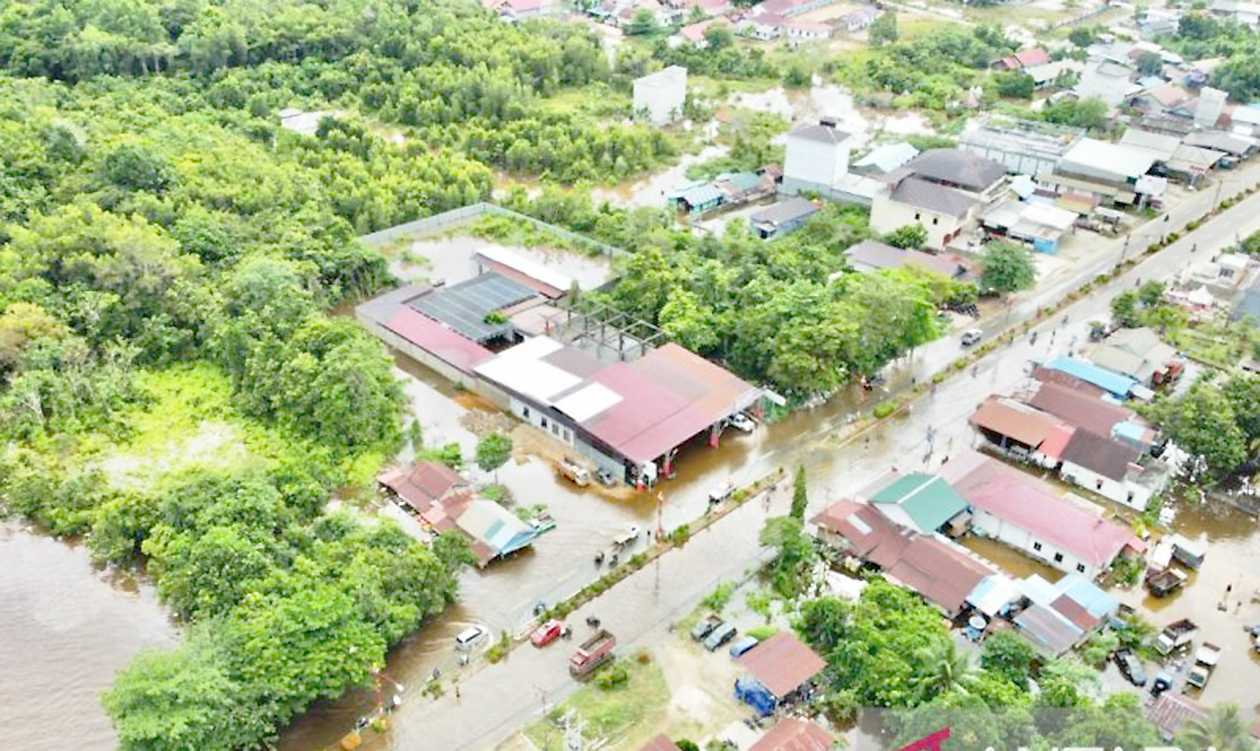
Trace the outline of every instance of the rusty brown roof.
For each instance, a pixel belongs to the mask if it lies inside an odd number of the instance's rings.
[[[1054,417],[1044,412],[1012,400],[998,397],[989,397],[969,419],[972,424],[1012,439],[1020,443],[1034,448],[1040,445],[1050,434],[1058,423]]]
[[[681,751],[675,743],[663,734],[659,734],[639,749],[639,751]]]
[[[749,748],[749,751],[830,751],[834,740],[828,732],[809,720],[787,717],[778,723]]]
[[[992,569],[942,541],[926,535],[915,535],[905,547],[896,563],[887,570],[889,576],[917,592],[926,599],[950,613],[959,612],[967,596],[981,580],[994,573]]]
[[[1076,427],[1085,429],[1100,435],[1110,435],[1114,425],[1132,418],[1134,413],[1126,408],[1106,402],[1096,394],[1089,391],[1079,390],[1057,382],[1048,381],[1040,384],[1038,390],[1029,401],[1030,404]]]
[[[789,694],[811,679],[826,667],[825,661],[792,633],[784,631],[775,634],[739,658],[739,663],[776,698],[781,698]]]
[[[431,461],[420,461],[409,467],[389,471],[378,477],[378,482],[387,487],[413,508],[423,513],[453,489],[465,485],[460,475],[446,465]]]
[[[1063,594],[1051,603],[1051,607],[1065,617],[1084,632],[1090,632],[1099,623],[1099,619],[1095,618],[1083,607],[1068,595]]]
[[[1038,381],[1043,383],[1052,382],[1068,387],[1079,393],[1100,397],[1106,392],[1101,388],[1063,372],[1058,370],[1039,366],[1033,371],[1033,377]]]
[[[678,744],[673,742],[663,733],[644,744],[638,751],[683,751],[678,748]]]

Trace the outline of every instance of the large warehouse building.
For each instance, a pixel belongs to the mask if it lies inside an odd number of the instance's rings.
[[[727,418],[758,403],[762,391],[720,367],[671,342],[632,362],[603,363],[585,351],[570,347],[544,335],[528,340],[475,367],[479,377],[504,392],[510,412],[545,431],[616,476],[636,484],[652,485],[659,474],[669,475],[679,447],[700,434],[714,447]]]
[[[615,347],[564,344],[550,322],[563,317],[551,294],[563,286],[563,280],[538,280],[538,273],[504,255],[477,276],[449,287],[407,286],[358,305],[355,313],[362,324],[391,346],[544,431],[599,468],[624,481],[646,486],[671,473],[680,447],[698,437],[715,446],[730,417],[759,404],[763,391],[715,364],[673,343],[653,348],[643,342],[623,346],[618,335]]]

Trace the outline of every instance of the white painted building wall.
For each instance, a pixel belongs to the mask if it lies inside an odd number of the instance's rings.
[[[809,138],[789,134],[786,142],[783,179],[785,192],[794,194],[803,190],[827,190],[837,185],[848,172],[850,153],[850,145],[848,140],[838,143],[829,143]]]
[[[664,125],[681,117],[686,95],[687,70],[681,66],[673,66],[637,79],[633,83],[633,108],[636,113],[646,113],[648,121],[654,125]]]
[[[1151,489],[1127,480],[1122,482],[1101,475],[1089,469],[1065,460],[1061,469],[1061,477],[1068,482],[1092,491],[1112,501],[1140,511],[1144,510],[1153,494]]]
[[[1036,537],[1026,530],[1003,520],[982,509],[975,509],[972,524],[973,528],[984,535],[1015,548],[1026,555],[1067,573],[1079,573],[1091,579],[1099,573],[1099,569],[1080,560],[1072,554]]]
[[[919,224],[928,232],[925,247],[937,250],[944,250],[948,244],[947,238],[952,238],[964,228],[970,217],[970,212],[960,219],[947,214],[942,214],[895,201],[886,192],[876,196],[872,204],[870,223],[872,229],[881,234],[891,232],[901,227],[912,224]]]

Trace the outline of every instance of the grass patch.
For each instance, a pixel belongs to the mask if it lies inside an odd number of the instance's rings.
[[[577,253],[592,253],[590,249],[582,247],[564,237],[547,231],[529,222],[510,217],[494,214],[486,214],[469,224],[452,231],[451,235],[462,236],[472,236],[505,244],[532,248],[539,247],[571,251]]]
[[[570,714],[583,723],[583,736],[589,743],[601,738],[621,738],[632,733],[640,735],[659,726],[669,700],[669,691],[663,671],[654,661],[643,662],[637,660],[620,660],[600,671],[625,671],[625,680],[609,688],[601,688],[596,684],[599,675],[549,712],[544,718],[526,728],[524,734],[540,751],[566,751],[562,718]]]
[[[779,629],[777,627],[769,625],[758,625],[745,630],[745,635],[758,639],[759,641],[763,641],[778,633]]]
[[[193,362],[155,371],[144,371],[137,377],[146,400],[122,413],[120,423],[128,427],[122,438],[98,432],[85,435],[77,449],[84,462],[100,469],[112,485],[120,489],[148,490],[165,478],[194,469],[235,472],[254,467],[267,468],[300,455],[325,463],[329,453],[300,435],[243,415],[236,409],[229,379],[220,369],[206,362]],[[388,457],[380,450],[367,450],[340,462],[334,484],[356,486],[369,484]]]

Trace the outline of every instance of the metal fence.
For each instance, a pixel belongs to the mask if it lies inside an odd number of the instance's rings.
[[[610,257],[624,253],[621,249],[512,210],[487,202],[480,202],[444,212],[362,236],[360,240],[366,244],[373,246],[383,245],[403,238],[433,235],[470,222],[482,216],[489,214],[500,216],[527,223],[538,229],[552,234],[576,245],[592,249]]]

